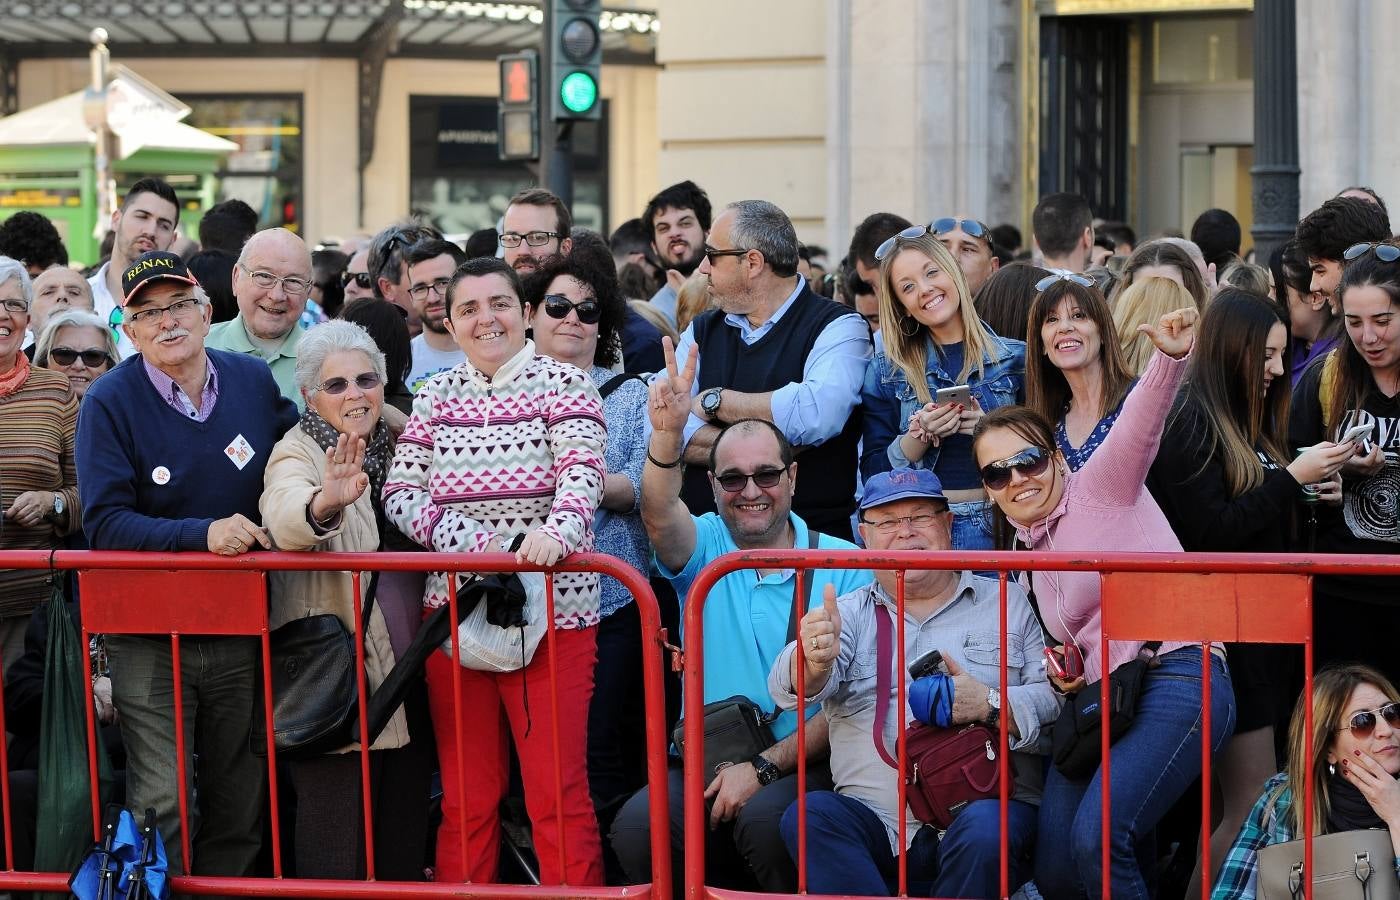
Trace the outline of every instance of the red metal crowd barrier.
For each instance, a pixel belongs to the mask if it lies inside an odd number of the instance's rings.
[[[667,900],[671,892],[664,697],[661,650],[664,637],[657,600],[646,577],[624,562],[601,553],[574,554],[546,572],[549,622],[554,620],[553,572],[591,571],[617,578],[635,598],[641,618],[653,884],[627,887],[391,882],[375,881],[372,808],[363,634],[356,631],[366,880],[284,878],[273,731],[266,575],[270,571],[348,571],[358,592],[362,571],[510,572],[539,570],[504,553],[255,553],[231,558],[202,553],[147,553],[100,551],[0,551],[0,569],[76,570],[79,576],[83,647],[92,633],[170,635],[175,704],[179,812],[185,864],[191,859],[179,647],[183,635],[256,635],[261,643],[272,862],[272,878],[177,876],[170,882],[175,893],[255,896],[403,898],[448,896],[470,898],[654,897]],[[0,872],[0,890],[66,890],[69,874],[14,871],[8,752],[0,754],[0,808],[7,868]],[[546,631],[554,748],[556,798],[562,798],[558,713],[558,679],[553,628]],[[96,729],[91,682],[85,679],[94,837],[100,832],[101,807],[97,786]],[[460,684],[454,679],[454,720],[464,722]],[[564,835],[562,799],[557,803],[559,835]],[[0,729],[4,728],[3,686],[0,682]],[[456,596],[449,591],[452,619],[456,621]],[[566,852],[561,840],[559,866],[563,872]],[[457,632],[450,630],[455,655]],[[466,829],[462,829],[464,859]]]
[[[794,598],[804,597],[804,569],[861,569],[895,571],[897,588],[896,672],[906,671],[903,619],[905,570],[971,570],[999,572],[999,625],[1002,647],[1007,645],[1007,575],[1031,570],[1099,572],[1103,589],[1101,671],[1109,672],[1109,639],[1183,641],[1201,644],[1204,681],[1202,743],[1202,897],[1210,896],[1210,644],[1228,642],[1302,644],[1305,663],[1305,694],[1312,696],[1312,581],[1314,575],[1400,575],[1400,561],[1393,557],[1158,553],[977,552],[847,551],[736,551],[712,561],[696,576],[684,604],[684,715],[685,895],[687,899],[774,896],[719,889],[705,884],[705,818],[703,745],[704,666],[703,611],[709,592],[724,575],[747,569],[795,569]],[[1009,753],[1000,754],[1000,897],[1010,894],[1008,849]],[[798,818],[798,891],[806,894],[806,759],[799,753],[797,800]],[[1110,899],[1109,835],[1111,766],[1106,764],[1102,778],[1104,899]],[[904,718],[901,714],[898,743],[898,808],[905,810],[907,760]],[[1305,834],[1312,835],[1312,760],[1309,754],[1305,792]],[[806,699],[798,688],[797,747],[805,746]],[[899,856],[898,895],[907,897],[908,879],[905,854]],[[1000,655],[999,690],[1008,697],[1007,654]],[[906,709],[904,678],[897,678],[896,710]],[[1009,716],[1002,715],[999,724],[1002,748],[1008,746]],[[1108,678],[1101,681],[1103,715],[1110,711]],[[904,815],[898,813],[898,846],[907,846]],[[1102,728],[1102,759],[1109,760],[1110,729]],[[798,647],[796,685],[803,684],[804,653]],[[1312,839],[1305,843],[1305,871],[1312,871]],[[1313,729],[1310,703],[1305,712],[1308,734]],[[806,613],[794,599],[795,616]],[[1303,888],[1311,900],[1311,880]]]

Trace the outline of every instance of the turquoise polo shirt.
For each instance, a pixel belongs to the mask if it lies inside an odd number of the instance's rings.
[[[777,708],[768,690],[768,674],[774,662],[787,643],[788,625],[794,603],[795,570],[760,577],[756,569],[744,569],[725,576],[714,585],[704,606],[705,703],[709,703],[742,694],[764,711]],[[683,605],[693,580],[706,565],[723,554],[739,550],[722,519],[714,512],[693,518],[696,529],[696,546],[685,567],[678,573],[670,572],[659,559],[655,562],[662,575],[671,581]],[[874,581],[868,570],[814,569],[810,606],[821,606],[825,584],[834,584],[839,597]],[[796,713],[788,710],[771,725],[774,738],[780,741],[796,730]],[[789,514],[795,533],[795,547],[806,549],[809,543],[808,527],[798,515]],[[818,549],[858,549],[849,542],[821,533]],[[808,717],[817,711],[820,704],[808,704]]]

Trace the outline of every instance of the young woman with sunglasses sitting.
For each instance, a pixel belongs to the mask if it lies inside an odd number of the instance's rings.
[[[953,513],[952,546],[956,549],[992,549],[991,510],[971,457],[971,434],[980,417],[994,409],[1022,400],[1026,344],[996,335],[978,317],[958,264],[938,236],[925,226],[911,226],[887,240],[876,251],[879,268],[880,346],[867,369],[862,392],[864,415],[861,476],[864,480],[882,471],[906,467],[933,469],[943,485]],[[966,386],[965,398],[936,401],[938,389]]]
[[[1294,449],[1329,441],[1339,442],[1352,428],[1358,430],[1354,456],[1342,466],[1341,505],[1320,504],[1317,509],[1316,551],[1325,553],[1400,554],[1400,523],[1397,519],[1397,486],[1400,482],[1400,320],[1400,247],[1390,243],[1362,244],[1347,248],[1337,294],[1348,339],[1310,365],[1294,389],[1288,441]],[[1315,580],[1314,639],[1318,663],[1357,660],[1374,666],[1393,680],[1400,680],[1400,664],[1391,637],[1400,626],[1400,612],[1394,604],[1396,578],[1377,576],[1320,576]]]
[[[1304,806],[1293,787],[1305,782],[1307,756],[1313,756],[1313,833],[1321,835],[1381,827],[1389,831],[1395,858],[1391,869],[1382,860],[1373,860],[1374,877],[1400,877],[1400,718],[1400,694],[1384,675],[1368,666],[1354,664],[1325,669],[1314,678],[1312,703],[1313,733],[1306,732],[1305,713],[1306,696],[1299,696],[1290,722],[1286,770],[1267,782],[1230,848],[1212,895],[1213,900],[1253,900],[1259,892],[1259,850],[1300,838],[1304,831]],[[1357,897],[1364,888],[1356,884]]]
[[[646,576],[652,550],[640,514],[641,479],[647,451],[647,386],[640,377],[621,375],[611,369],[622,357],[619,334],[626,313],[611,252],[599,242],[579,240],[569,255],[552,259],[525,280],[524,293],[537,352],[583,370],[603,396],[603,414],[607,432],[603,494],[594,522],[595,551],[626,561]],[[630,593],[616,579],[601,575],[597,662],[589,714],[588,743],[589,777],[605,834],[622,803],[645,783],[641,617]]]
[[[1291,460],[1286,441],[1290,388],[1285,367],[1287,332],[1279,307],[1262,296],[1228,287],[1214,297],[1202,317],[1184,388],[1170,417],[1147,485],[1187,552],[1284,553],[1294,546],[1295,512],[1304,485],[1328,482],[1328,490],[1340,491],[1340,484],[1330,481],[1351,453],[1351,446],[1323,442]],[[1213,836],[1211,859],[1218,865],[1264,782],[1276,772],[1274,729],[1283,726],[1301,680],[1301,656],[1295,647],[1260,644],[1230,644],[1227,648],[1238,713],[1235,734],[1222,752],[1218,772],[1224,796],[1224,815]]]
[[[1142,329],[1158,349],[1143,376],[1126,400],[1118,421],[1092,459],[1073,474],[1055,447],[1052,426],[1042,415],[1023,407],[1007,407],[991,412],[977,424],[972,449],[986,489],[1026,546],[1034,550],[1107,551],[1180,551],[1181,545],[1144,485],[1194,340],[1195,309],[1181,309]],[[1039,817],[1035,880],[1046,897],[1099,896],[1103,879],[1110,878],[1114,898],[1148,897],[1147,883],[1140,866],[1146,846],[1137,846],[1201,773],[1201,649],[1196,645],[1171,640],[1158,646],[1138,698],[1135,719],[1112,750],[1111,874],[1102,872],[1101,768],[1088,778],[1070,779],[1053,766],[1047,775]],[[1051,683],[1066,693],[1099,689],[1095,683],[1109,674],[1100,670],[1100,580],[1097,572],[1033,572],[1030,581],[1046,626],[1056,640],[1082,650],[1084,675],[1069,682],[1051,674]],[[1234,696],[1223,659],[1216,655],[1211,668],[1213,750],[1219,748],[1233,728]],[[1112,670],[1146,653],[1142,642],[1113,642],[1109,657]]]
[[[1072,472],[1082,467],[1102,443],[1120,413],[1124,401],[1136,378],[1125,362],[1111,313],[1103,296],[1088,276],[1074,275],[1049,275],[1036,283],[1037,294],[1030,309],[1027,328],[1026,375],[1026,405],[1055,425],[1055,444]]]

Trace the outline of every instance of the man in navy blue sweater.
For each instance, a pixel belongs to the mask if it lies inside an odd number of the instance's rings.
[[[230,557],[271,543],[257,519],[265,465],[275,443],[297,420],[296,406],[282,396],[266,364],[259,359],[204,348],[212,313],[206,297],[177,255],[151,250],[123,271],[124,330],[139,351],[92,385],[80,412],[75,452],[86,534],[93,549],[206,550]],[[192,861],[183,860],[178,805],[172,663],[169,643],[157,637],[108,635],[113,694],[128,754],[128,803],[135,811],[156,808],[172,874],[250,875],[261,844],[265,767],[248,751],[259,646],[253,637],[182,637],[181,671],[187,771],[198,778],[199,823],[191,842]]]

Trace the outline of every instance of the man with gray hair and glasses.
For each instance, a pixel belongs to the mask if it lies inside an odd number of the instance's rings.
[[[310,251],[300,236],[284,228],[270,228],[256,233],[245,243],[232,274],[232,288],[239,309],[234,319],[211,326],[206,344],[210,348],[257,356],[267,363],[283,395],[302,407],[305,403],[295,383],[297,345],[306,328],[299,323],[312,287],[313,270]]]
[[[756,418],[774,423],[796,449],[805,471],[822,473],[797,485],[792,510],[821,532],[850,540],[857,464],[856,446],[861,432],[860,390],[872,349],[870,329],[852,309],[818,295],[797,271],[798,239],[789,217],[773,203],[756,199],[729,204],[713,222],[698,271],[708,276],[708,292],[716,307],[693,320],[682,336],[676,355],[681,366],[691,353],[698,353],[692,414],[684,432],[686,472],[682,497],[695,516],[716,509],[705,471],[714,441],[725,424]]]
[[[281,392],[266,363],[241,354],[205,348],[211,312],[207,299],[178,254],[155,250],[137,257],[122,273],[124,331],[139,352],[92,383],[79,410],[75,458],[84,528],[94,550],[207,551],[230,557],[271,545],[258,514],[265,465],[276,442],[297,421],[296,408]],[[172,874],[251,875],[260,848],[265,769],[249,748],[249,733],[256,709],[257,638],[182,636],[181,675],[187,775],[199,777],[190,819],[199,823],[190,840],[192,859],[184,859],[177,787],[174,679],[170,644],[164,636],[108,634],[106,644],[123,739],[127,752],[127,803],[140,815],[155,807]]]
[[[410,220],[387,227],[376,234],[370,243],[366,267],[376,295],[398,307],[406,316],[410,337],[417,337],[422,329],[421,321],[410,296],[410,285],[405,257],[409,248],[425,240],[439,240],[444,237],[439,230],[430,224]],[[355,259],[351,259],[350,269],[356,268]]]

